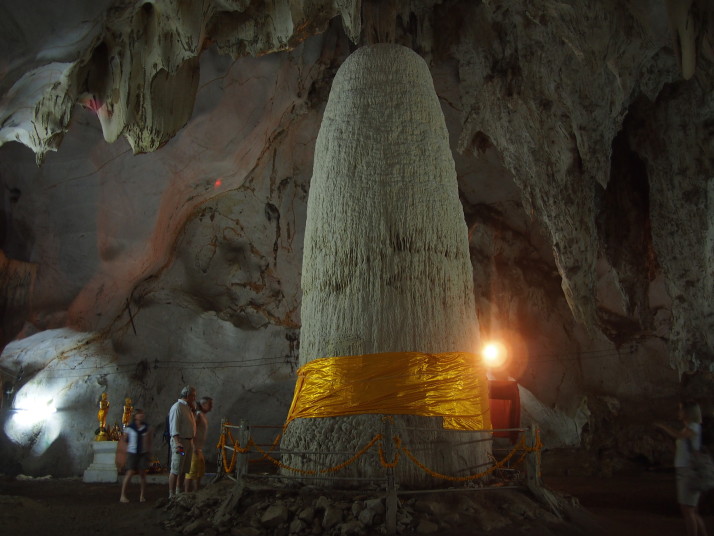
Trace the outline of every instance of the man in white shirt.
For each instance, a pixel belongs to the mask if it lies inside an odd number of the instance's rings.
[[[196,435],[194,439],[194,451],[189,473],[186,474],[186,491],[197,491],[199,487],[201,478],[205,473],[205,458],[203,453],[203,449],[206,441],[208,424],[206,414],[212,410],[213,405],[213,401],[211,397],[202,397],[198,404],[198,409],[195,414],[196,424]]]
[[[184,483],[184,476],[193,454],[193,439],[196,434],[196,425],[194,417],[196,393],[196,389],[191,386],[187,386],[182,389],[179,399],[174,403],[169,412],[169,429],[172,453],[169,480],[169,498],[173,497]]]

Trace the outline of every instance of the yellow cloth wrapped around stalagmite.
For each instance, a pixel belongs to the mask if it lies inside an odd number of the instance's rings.
[[[363,414],[404,414],[443,417],[443,428],[459,430],[491,429],[489,410],[487,377],[476,354],[461,352],[433,354],[410,352],[400,352],[315,359],[299,369],[293,400],[286,423],[296,418],[330,417]]]

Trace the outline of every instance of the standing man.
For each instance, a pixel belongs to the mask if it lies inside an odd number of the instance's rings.
[[[192,457],[193,451],[193,439],[196,433],[196,425],[194,417],[194,408],[196,396],[196,389],[191,386],[187,386],[182,389],[179,399],[174,403],[169,412],[169,421],[170,439],[172,452],[169,479],[169,498],[173,497],[183,484],[186,469]],[[184,461],[188,459],[188,464]]]
[[[186,492],[197,491],[199,487],[201,479],[205,474],[205,459],[203,451],[206,441],[208,424],[206,414],[212,410],[213,400],[211,397],[202,397],[199,402],[195,416],[196,420],[196,435],[194,439],[194,453],[191,461],[190,472],[186,474],[185,481]]]

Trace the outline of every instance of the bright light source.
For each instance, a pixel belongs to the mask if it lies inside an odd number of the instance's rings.
[[[20,388],[16,395],[11,416],[5,423],[4,430],[9,440],[16,444],[29,449],[33,456],[40,456],[49,448],[59,435],[62,428],[61,415],[56,408],[57,394],[48,392],[47,386],[37,385],[31,381]]]
[[[487,368],[499,368],[505,364],[507,357],[507,351],[503,344],[496,342],[489,342],[482,348],[482,356],[484,364]]]
[[[42,400],[35,399],[33,400],[25,400],[21,407],[17,407],[14,419],[19,425],[26,427],[30,427],[46,419],[51,415],[56,413],[56,409],[51,400],[42,401]]]

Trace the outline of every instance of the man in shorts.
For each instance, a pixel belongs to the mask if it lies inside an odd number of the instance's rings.
[[[183,485],[186,471],[188,469],[193,452],[193,439],[196,433],[196,426],[194,417],[196,394],[196,389],[191,386],[187,386],[182,389],[179,399],[174,403],[169,412],[169,421],[170,439],[172,452],[169,479],[169,498],[172,498]]]

